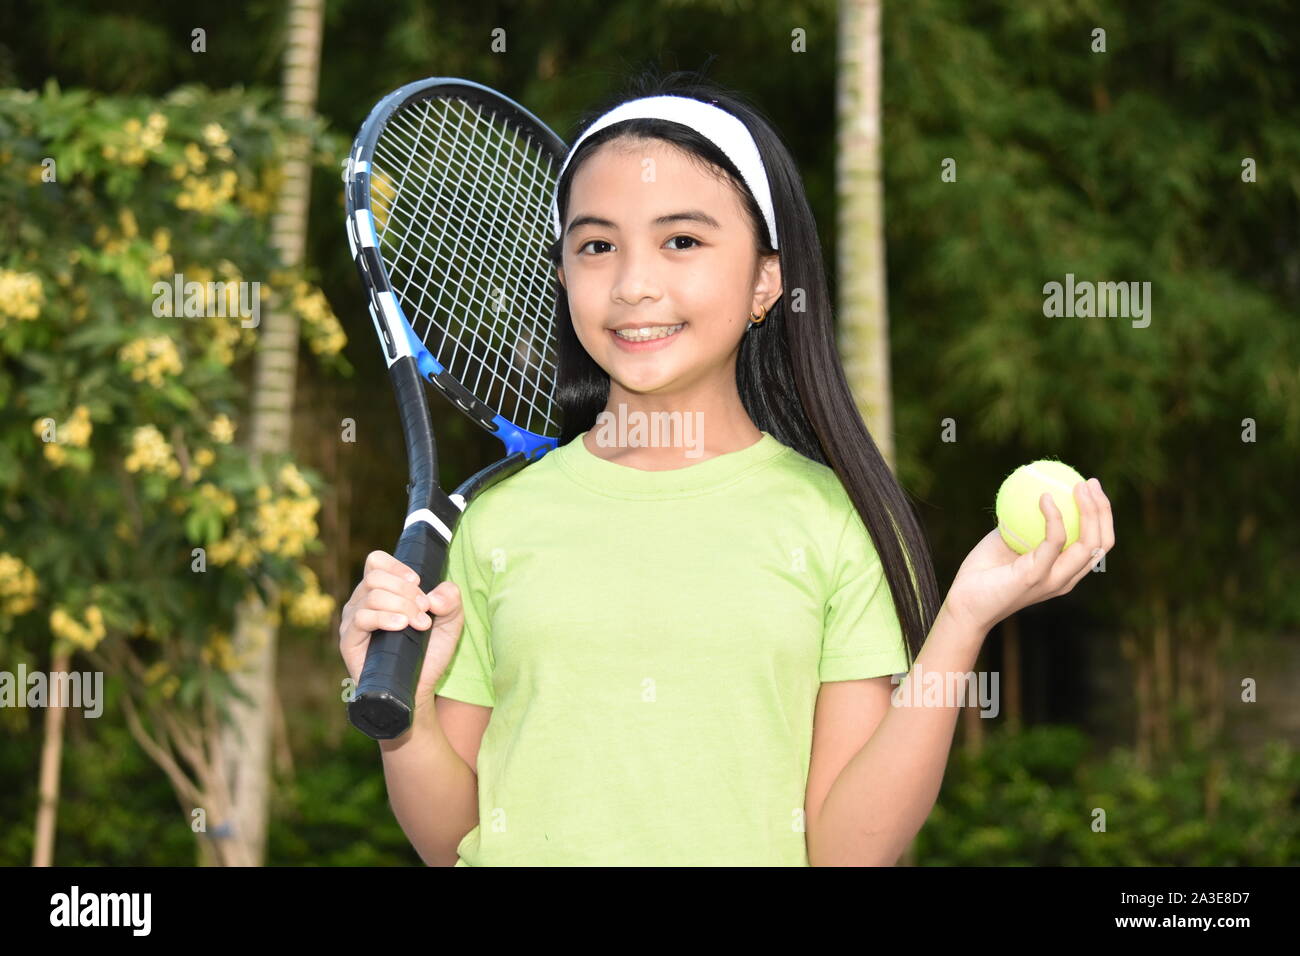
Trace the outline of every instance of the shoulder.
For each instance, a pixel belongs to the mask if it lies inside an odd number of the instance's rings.
[[[475,525],[482,526],[498,520],[506,520],[535,508],[547,500],[554,500],[561,482],[560,470],[555,451],[551,451],[539,459],[535,459],[516,472],[477,494],[467,505],[462,523],[473,514]]]
[[[831,467],[807,457],[786,445],[785,452],[776,459],[770,477],[774,495],[779,497],[788,505],[797,501],[803,505],[814,515],[818,515],[837,530],[842,528],[851,514],[855,514],[856,510],[840,478]]]

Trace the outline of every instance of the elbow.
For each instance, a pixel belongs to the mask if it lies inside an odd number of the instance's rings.
[[[897,865],[902,853],[887,832],[865,830],[858,832],[850,838],[838,838],[812,827],[807,836],[809,866],[848,867],[889,867]]]

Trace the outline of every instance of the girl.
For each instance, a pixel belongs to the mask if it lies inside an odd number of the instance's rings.
[[[924,822],[938,793],[959,706],[890,706],[893,676],[912,671],[966,673],[992,625],[1022,607],[1069,591],[1114,542],[1109,505],[1095,479],[1074,488],[1083,519],[1080,540],[1062,553],[1065,529],[1049,494],[1040,503],[1051,530],[1041,548],[1019,557],[992,530],[967,557],[941,606],[920,523],[858,415],[840,363],[815,222],[790,153],[765,118],[740,97],[692,75],[672,74],[651,90],[643,87],[584,126],[563,168],[556,188],[558,388],[564,426],[558,449],[482,495],[462,517],[448,552],[447,580],[425,595],[407,567],[376,550],[342,615],[341,650],[353,679],[359,676],[370,630],[432,626],[412,730],[380,745],[393,812],[423,859],[431,865],[892,865]],[[665,435],[638,427],[664,422],[683,426]]]

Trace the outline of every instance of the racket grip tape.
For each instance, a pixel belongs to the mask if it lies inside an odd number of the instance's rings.
[[[371,633],[365,661],[355,694],[347,706],[349,720],[354,726],[374,739],[390,739],[405,733],[413,722],[416,690],[430,631],[409,626],[400,631],[375,631]],[[441,536],[426,522],[416,521],[405,529],[394,552],[396,558],[420,575],[420,588],[427,593],[440,582],[447,546]]]

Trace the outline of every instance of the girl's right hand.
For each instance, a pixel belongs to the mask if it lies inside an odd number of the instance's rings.
[[[445,581],[425,594],[414,571],[387,552],[376,550],[367,555],[363,577],[342,610],[340,628],[340,651],[354,686],[359,683],[372,631],[401,631],[409,623],[419,631],[432,627],[415,695],[416,706],[431,699],[432,691],[449,664],[460,636],[464,619],[460,592],[453,582]]]

